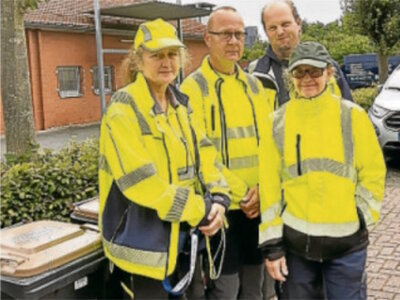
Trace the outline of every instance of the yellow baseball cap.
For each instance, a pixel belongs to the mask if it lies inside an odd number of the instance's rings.
[[[140,25],[135,37],[134,44],[134,49],[137,50],[140,46],[144,47],[147,51],[157,51],[165,48],[174,47],[185,47],[185,45],[181,42],[177,36],[175,28],[170,23],[166,22],[160,18],[152,21],[145,22]]]

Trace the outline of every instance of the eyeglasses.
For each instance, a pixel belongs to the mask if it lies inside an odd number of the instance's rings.
[[[224,40],[226,41],[230,41],[231,40],[234,35],[236,39],[240,41],[243,41],[245,37],[246,33],[244,32],[239,31],[233,32],[218,32],[208,31],[209,35],[210,34],[216,35],[220,37]]]
[[[297,79],[301,79],[305,77],[307,73],[308,74],[309,74],[311,78],[318,78],[322,76],[325,69],[317,68],[312,68],[304,70],[302,70],[297,68],[293,70],[292,69],[291,74],[292,76]]]

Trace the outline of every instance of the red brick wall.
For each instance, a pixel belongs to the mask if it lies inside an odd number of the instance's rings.
[[[188,48],[189,54],[191,58],[191,62],[189,66],[185,69],[185,76],[186,76],[199,67],[204,56],[208,53],[208,49],[206,45],[203,40],[199,41],[191,41],[185,42]]]
[[[100,98],[92,91],[92,75],[90,71],[91,67],[97,65],[95,35],[91,34],[36,30],[27,30],[27,36],[28,56],[30,68],[34,117],[36,130],[43,130],[54,127],[95,122],[100,120]],[[56,70],[57,66],[81,66],[83,70],[82,90],[83,96],[76,98],[68,98],[62,99],[57,92],[57,79]],[[187,74],[197,68],[208,49],[203,41],[186,41],[192,61],[191,65],[184,71]],[[104,54],[104,65],[113,65],[115,69],[115,87],[123,85],[120,76],[119,67],[124,55]],[[103,36],[103,48],[130,48],[130,44],[120,42],[121,38],[127,40],[127,37],[113,36]],[[0,132],[4,133],[2,109],[0,107]]]
[[[41,91],[43,107],[43,129],[72,124],[80,124],[94,122],[100,120],[100,101],[98,96],[93,93],[92,84],[91,67],[97,65],[95,42],[95,35],[88,34],[66,33],[43,31],[39,31],[41,83]],[[57,92],[57,78],[56,69],[60,66],[75,66],[81,66],[83,70],[82,89],[82,96],[75,98],[68,98],[62,99]],[[104,36],[103,41],[103,47],[126,48],[128,45],[120,43],[118,37],[112,36]],[[104,55],[104,65],[119,65],[122,55]],[[32,86],[33,94],[37,95],[36,90],[40,88],[34,81]],[[37,103],[39,99],[34,98],[34,102]]]

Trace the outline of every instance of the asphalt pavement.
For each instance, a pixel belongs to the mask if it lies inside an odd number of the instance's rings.
[[[56,150],[60,149],[67,145],[70,141],[81,142],[89,138],[95,138],[99,136],[100,123],[91,123],[93,124],[81,125],[77,125],[61,127],[51,129],[43,131],[37,131],[36,136],[37,142],[40,144],[41,148],[46,148]],[[2,158],[6,150],[5,139],[3,134],[0,139],[1,149],[1,156]]]

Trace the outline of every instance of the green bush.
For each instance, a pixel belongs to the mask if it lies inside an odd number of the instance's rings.
[[[24,221],[31,221],[45,219],[69,221],[70,207],[72,203],[92,197],[98,194],[98,140],[92,139],[79,144],[72,142],[65,148],[57,152],[53,152],[49,150],[31,156],[31,161],[8,160],[6,163],[2,163],[1,180],[1,205],[0,228]]]
[[[352,94],[354,101],[362,107],[367,111],[371,106],[374,100],[378,93],[378,89],[377,86],[372,86],[372,87],[356,89],[357,90],[352,90]]]

